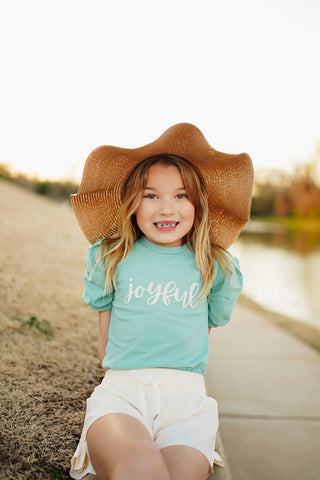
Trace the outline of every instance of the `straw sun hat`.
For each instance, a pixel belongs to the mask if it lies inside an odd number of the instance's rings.
[[[91,245],[100,239],[109,237],[117,232],[119,224],[119,213],[121,205],[121,196],[124,184],[129,174],[138,163],[149,157],[160,154],[171,154],[183,157],[189,161],[197,167],[204,181],[208,196],[210,215],[210,237],[213,242],[227,249],[234,242],[249,219],[253,181],[253,169],[251,159],[246,153],[236,154],[229,154],[216,151],[208,143],[199,129],[192,124],[180,123],[169,128],[155,141],[139,148],[130,149],[111,146],[100,146],[89,155],[84,168],[82,180],[77,194],[71,195],[72,204],[79,226]]]

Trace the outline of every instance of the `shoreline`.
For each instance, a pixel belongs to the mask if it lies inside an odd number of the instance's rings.
[[[269,310],[243,294],[241,294],[239,298],[239,303],[248,307],[262,314],[270,321],[294,335],[320,353],[320,330],[305,323],[298,321],[279,313]]]

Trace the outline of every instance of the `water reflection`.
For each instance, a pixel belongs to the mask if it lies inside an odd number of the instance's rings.
[[[320,230],[287,230],[284,226],[275,224],[270,224],[262,222],[252,222],[247,226],[245,231],[242,234],[239,240],[250,242],[256,242],[257,240],[265,245],[278,247],[284,249],[288,249],[303,255],[311,253],[320,249]]]
[[[320,297],[319,282],[320,260],[320,232],[289,232],[282,228],[257,233],[247,232],[243,233],[230,250],[239,257],[244,277],[244,293],[250,298],[269,309],[320,328]]]

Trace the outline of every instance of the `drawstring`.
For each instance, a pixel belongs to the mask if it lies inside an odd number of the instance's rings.
[[[160,386],[160,383],[156,381],[154,381],[153,380],[152,385],[155,395],[155,400],[156,398],[155,405],[155,415],[154,419],[157,417],[160,412],[161,406]]]
[[[139,394],[141,402],[142,409],[144,414],[147,419],[149,415],[148,410],[146,402],[146,398],[145,387],[147,386],[151,386],[153,390],[155,401],[155,414],[154,419],[157,418],[161,408],[161,403],[160,388],[162,383],[154,379],[151,379],[146,376],[139,374],[136,370],[132,371],[139,381]]]

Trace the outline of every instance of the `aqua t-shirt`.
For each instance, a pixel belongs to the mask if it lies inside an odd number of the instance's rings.
[[[209,300],[199,303],[197,297],[202,287],[201,277],[196,266],[194,254],[186,244],[180,247],[165,247],[154,244],[142,237],[135,242],[131,252],[119,268],[117,276],[117,292],[106,293],[104,286],[105,279],[102,262],[96,263],[99,257],[101,240],[88,249],[86,257],[85,288],[83,299],[92,310],[103,311],[112,309],[109,330],[109,337],[105,356],[102,364],[105,369],[130,369],[159,367],[179,369],[204,374],[206,370],[209,352],[208,327],[224,326],[231,319],[231,314],[242,287],[242,277],[237,259],[233,257],[236,274],[226,278],[218,262],[215,260],[215,271]]]

